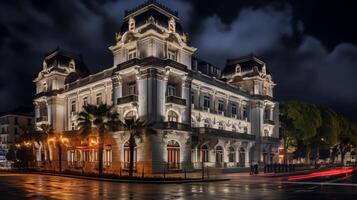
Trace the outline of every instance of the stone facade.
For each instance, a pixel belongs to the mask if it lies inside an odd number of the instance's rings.
[[[76,131],[78,114],[85,104],[97,104],[104,103],[115,106],[122,119],[135,117],[150,120],[153,124],[153,132],[144,133],[142,138],[137,138],[136,159],[137,166],[141,165],[150,171],[159,171],[163,165],[170,166],[170,169],[181,169],[185,166],[199,168],[203,166],[222,167],[247,167],[252,162],[263,162],[267,163],[277,161],[277,152],[279,132],[278,105],[273,98],[273,88],[275,84],[267,71],[265,63],[253,55],[227,61],[227,65],[223,70],[193,56],[197,49],[189,45],[187,34],[183,32],[178,15],[162,5],[151,1],[131,11],[126,12],[121,30],[116,35],[116,43],[109,48],[113,54],[113,66],[93,75],[88,74],[80,56],[58,49],[50,53],[45,57],[42,71],[34,81],[37,87],[37,92],[34,100],[37,126],[43,123],[51,124],[55,131],[61,134]],[[111,139],[107,141],[108,153],[108,160],[113,163],[118,162],[127,163],[125,144],[129,137],[122,131],[111,133]],[[83,162],[87,159],[83,154],[86,148],[91,149],[91,145],[71,142],[65,147],[73,150],[74,160]]]

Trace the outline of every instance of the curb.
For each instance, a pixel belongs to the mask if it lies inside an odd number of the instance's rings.
[[[113,182],[124,183],[134,183],[161,184],[175,184],[192,183],[209,182],[228,181],[231,179],[202,179],[180,180],[160,180],[156,181],[152,180],[135,180],[121,179],[103,178],[97,177],[81,176],[77,175],[59,174],[55,174],[43,172],[11,172],[9,173],[26,174],[34,174],[43,175],[56,176],[70,178],[99,181]]]

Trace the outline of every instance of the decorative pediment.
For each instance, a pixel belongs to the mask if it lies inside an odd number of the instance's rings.
[[[144,33],[148,31],[149,30],[153,30],[160,34],[163,34],[164,32],[164,30],[158,27],[156,24],[151,23],[149,24],[145,27],[143,28],[138,32],[143,33]]]

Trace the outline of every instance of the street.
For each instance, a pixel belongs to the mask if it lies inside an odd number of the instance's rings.
[[[226,176],[232,179],[230,181],[201,183],[171,184],[144,184],[122,183],[87,180],[81,179],[31,174],[0,174],[0,192],[2,200],[13,199],[74,199],[79,200],[83,199],[87,200],[92,199],[206,199],[204,200],[213,199],[297,199],[301,198],[306,199],[357,199],[357,193],[356,186],[346,186],[342,185],[334,186],[322,186],[298,184],[290,184],[282,182],[277,178],[250,177],[246,175],[230,174]]]

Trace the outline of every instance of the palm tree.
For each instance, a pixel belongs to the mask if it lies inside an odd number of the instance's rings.
[[[42,124],[38,127],[41,129],[41,133],[42,133],[40,137],[42,142],[43,140],[44,142],[43,141],[44,149],[44,150],[46,157],[46,159],[49,154],[49,152],[47,150],[47,144],[49,137],[53,135],[53,130],[51,126],[52,125],[46,124]]]
[[[125,119],[125,121],[119,121],[121,122],[120,124],[125,130],[129,131],[130,136],[129,137],[129,176],[131,176],[133,175],[134,163],[134,153],[136,144],[135,142],[135,138],[141,138],[143,133],[144,133],[144,130],[147,130],[149,125],[146,121],[139,119],[141,118],[136,119],[136,120],[132,118],[133,119]]]
[[[119,114],[113,110],[114,106],[109,106],[105,104],[101,104],[97,106],[88,104],[89,105],[83,106],[84,111],[80,112],[78,122],[79,132],[83,137],[89,136],[92,132],[92,128],[96,128],[98,133],[98,162],[99,160],[98,167],[98,172],[99,176],[102,176],[103,166],[103,160],[104,138],[105,134],[114,131],[118,130],[120,123],[119,118]]]

